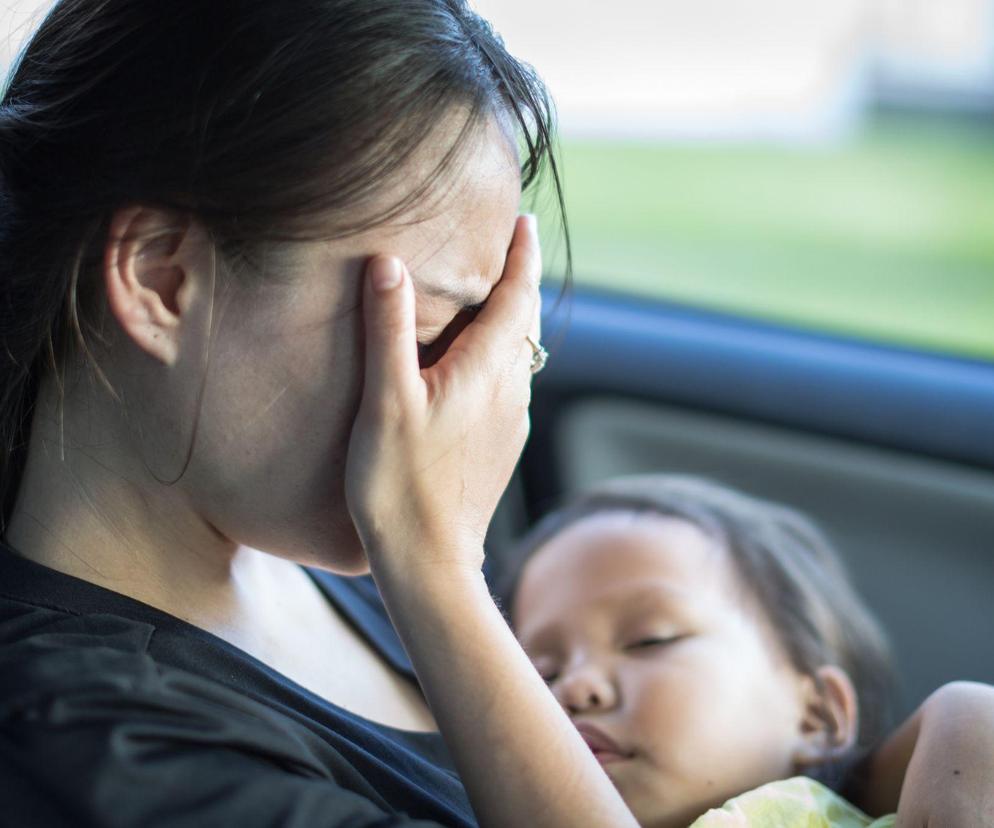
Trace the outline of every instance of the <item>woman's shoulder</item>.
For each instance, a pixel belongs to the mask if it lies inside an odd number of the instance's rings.
[[[76,605],[75,596],[66,587],[66,581],[74,580],[19,558],[8,548],[0,552],[0,676],[0,722],[56,700],[65,700],[81,693],[135,692],[154,683],[159,669],[149,652],[155,625],[99,608]]]
[[[270,742],[272,750],[287,739],[288,727],[284,718],[268,707],[219,683],[157,660],[149,650],[156,627],[133,619],[102,613],[77,614],[0,597],[0,728],[29,739],[32,731],[45,732],[48,739],[57,730],[94,734],[101,730],[109,734],[122,724],[134,735],[149,727],[164,735],[161,724],[167,718],[172,737],[189,730],[188,737],[207,724],[216,736],[223,732],[237,733],[241,742]],[[293,737],[291,754],[299,757],[299,737]],[[316,764],[307,770],[314,773],[320,766]]]
[[[410,825],[471,825],[472,819],[459,782],[425,752],[414,754],[409,746],[282,681],[277,674],[204,631],[85,584],[74,584],[15,562],[18,572],[0,569],[0,580],[0,779],[10,790],[4,809],[25,815],[24,824],[61,824],[55,816],[32,817],[40,806],[38,791],[57,793],[56,801],[67,804],[66,824],[168,825],[299,824]],[[187,822],[170,820],[188,807]]]
[[[0,685],[0,714],[13,705],[23,705],[43,696],[67,691],[71,688],[98,682],[109,684],[128,675],[130,684],[152,669],[152,661],[147,651],[155,627],[111,614],[76,614],[63,610],[27,602],[0,594],[0,673],[5,679]]]
[[[333,824],[427,826],[470,824],[460,819],[413,819],[397,812],[445,814],[448,808],[439,791],[419,802],[415,792],[404,794],[404,772],[387,768],[378,776],[355,762],[346,744],[261,701],[216,681],[156,660],[148,645],[155,631],[150,625],[111,615],[77,615],[0,598],[0,778],[11,787],[3,805],[8,815],[24,815],[30,824],[185,825]],[[380,786],[388,774],[398,792],[396,799],[384,797]],[[28,818],[45,808],[41,823]],[[59,803],[60,813],[50,812],[51,802]]]

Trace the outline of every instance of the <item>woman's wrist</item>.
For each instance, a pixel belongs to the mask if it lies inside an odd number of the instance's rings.
[[[493,599],[480,569],[462,563],[474,549],[462,549],[453,563],[399,567],[383,563],[371,567],[391,619],[400,636],[468,792],[481,826],[523,825],[580,828],[609,825],[636,827],[630,812],[518,644]],[[534,751],[536,741],[544,746],[542,751]],[[489,751],[480,748],[488,745],[500,748]],[[383,561],[396,560],[395,556],[385,555]]]
[[[474,592],[482,588],[486,591],[486,583],[482,573],[484,554],[483,545],[470,542],[450,542],[443,545],[421,545],[425,552],[416,556],[391,554],[391,549],[382,547],[366,551],[371,573],[385,603],[389,604],[400,601],[421,603],[434,601],[456,592]]]

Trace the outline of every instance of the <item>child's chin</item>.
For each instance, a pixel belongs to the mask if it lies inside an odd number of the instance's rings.
[[[614,772],[606,765],[605,770],[642,828],[686,828],[710,809],[720,807],[730,797],[721,794],[711,796],[681,796],[678,784],[673,781],[659,778],[659,773],[653,774],[651,781],[634,773],[627,774],[620,772],[620,767]]]

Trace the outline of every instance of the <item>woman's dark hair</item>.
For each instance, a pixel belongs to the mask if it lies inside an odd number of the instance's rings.
[[[847,772],[881,740],[891,724],[896,684],[889,648],[882,630],[855,591],[833,547],[810,519],[785,506],[756,498],[707,480],[681,475],[651,474],[618,478],[595,485],[544,518],[508,554],[508,570],[496,590],[510,619],[513,615],[513,598],[522,570],[529,559],[551,539],[572,525],[593,515],[612,512],[642,513],[679,518],[695,525],[727,550],[745,587],[751,592],[796,670],[817,680],[816,670],[825,664],[841,667],[853,681],[860,710],[857,743],[849,756],[804,771],[837,788],[848,781]]]
[[[94,277],[114,210],[133,203],[154,205],[198,218],[211,234],[224,267],[248,269],[267,243],[347,236],[398,217],[421,200],[462,149],[476,126],[493,115],[516,130],[522,154],[522,186],[527,189],[549,167],[569,252],[561,185],[553,153],[553,113],[547,94],[532,69],[511,57],[489,25],[458,0],[64,0],[56,4],[17,60],[0,103],[0,340],[0,497],[3,528],[10,517],[23,469],[33,407],[42,372],[58,372],[101,337],[100,303]],[[373,199],[426,141],[441,142],[442,162],[385,211],[371,209]],[[460,134],[442,139],[434,128],[454,111],[467,115]]]

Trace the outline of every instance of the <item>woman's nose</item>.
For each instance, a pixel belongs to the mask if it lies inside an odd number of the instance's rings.
[[[572,672],[561,678],[556,689],[557,698],[566,711],[572,715],[599,709],[608,709],[617,703],[617,693],[611,680],[601,671],[591,667],[587,667]]]

